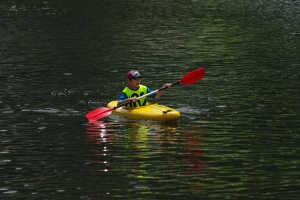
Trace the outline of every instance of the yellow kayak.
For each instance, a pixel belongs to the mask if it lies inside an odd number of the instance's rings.
[[[138,120],[145,120],[164,121],[173,121],[177,120],[180,116],[180,113],[176,110],[162,105],[158,105],[157,103],[153,104],[149,103],[151,104],[148,106],[143,106],[131,108],[124,107],[120,107],[113,111],[113,114],[131,119]],[[116,107],[118,102],[116,100],[108,103],[107,107],[110,108]]]

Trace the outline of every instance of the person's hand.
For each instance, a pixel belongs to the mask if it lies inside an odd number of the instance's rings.
[[[167,86],[165,87],[169,88],[173,85],[170,83],[166,83],[168,84],[164,84],[163,87]]]
[[[131,97],[133,98],[130,98],[133,103],[137,102],[137,98],[135,97]]]

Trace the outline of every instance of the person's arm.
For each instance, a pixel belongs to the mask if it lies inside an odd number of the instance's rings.
[[[120,97],[119,97],[117,106],[121,105],[122,104],[126,105],[126,103],[128,103],[132,101],[132,102],[136,102],[137,100],[137,98],[135,98],[137,97],[127,98],[127,96],[123,91]]]
[[[159,98],[162,94],[164,91],[165,90],[161,90],[156,94],[155,98]],[[170,83],[166,83],[168,84],[164,84],[162,87],[168,86],[166,87],[169,88],[173,85]]]
[[[129,98],[122,101],[118,102],[117,106],[121,105],[122,104],[126,105],[127,103],[131,102],[135,103],[133,102],[137,102],[137,98],[135,97],[131,97],[133,98]]]

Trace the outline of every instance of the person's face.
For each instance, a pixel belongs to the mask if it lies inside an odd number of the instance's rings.
[[[133,77],[130,81],[128,80],[131,87],[135,89],[138,89],[141,82],[141,78],[139,77],[134,79]]]

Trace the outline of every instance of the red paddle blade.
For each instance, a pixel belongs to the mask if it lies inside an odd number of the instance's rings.
[[[86,116],[89,120],[93,120],[95,121],[99,119],[103,118],[111,114],[111,112],[115,109],[113,108],[99,108],[97,109],[96,109],[86,114]]]
[[[192,84],[202,79],[205,75],[205,70],[204,68],[200,68],[198,69],[193,71],[185,75],[179,82],[183,84]]]

